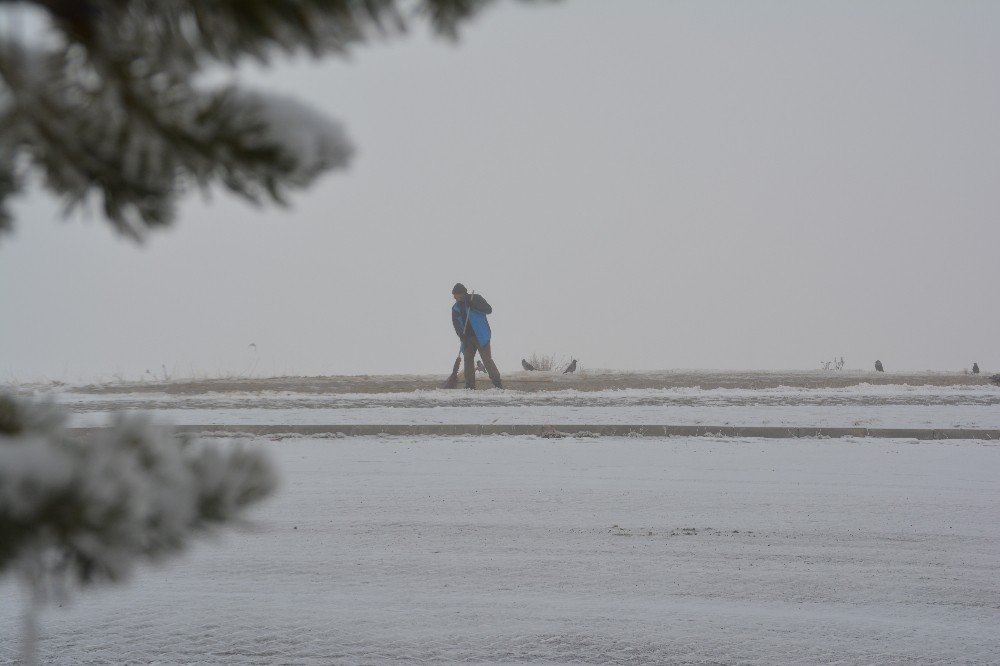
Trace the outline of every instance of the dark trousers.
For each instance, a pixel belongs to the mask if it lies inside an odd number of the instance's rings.
[[[471,339],[466,339],[463,352],[464,356],[464,371],[466,388],[474,389],[476,381],[475,374],[476,370],[475,365],[475,354],[478,351],[493,385],[497,387],[501,387],[501,379],[499,371],[492,357],[490,344],[481,347],[473,336]]]

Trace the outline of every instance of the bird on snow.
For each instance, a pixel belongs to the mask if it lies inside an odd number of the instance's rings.
[[[486,373],[487,371],[482,361],[477,359],[476,364],[476,369],[477,371],[482,373]]]
[[[875,365],[875,370],[878,372],[884,372],[884,369],[882,364],[880,360],[876,360]]]
[[[522,368],[527,371],[535,371],[536,369],[533,365],[529,363],[524,359],[522,359],[521,362]]]
[[[564,371],[563,374],[572,373],[577,369],[577,360],[573,359],[571,363]]]
[[[975,361],[972,367],[972,373],[974,374],[978,374],[980,373],[980,369],[977,362],[976,364]]]

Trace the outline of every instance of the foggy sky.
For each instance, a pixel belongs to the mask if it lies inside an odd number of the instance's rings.
[[[62,220],[60,204],[37,187],[15,205],[16,233],[0,241],[0,381],[157,376],[307,374],[449,372],[458,346],[449,318],[451,284],[461,281],[493,304],[494,355],[503,372],[533,352],[573,356],[590,368],[817,368],[820,361],[844,355],[848,367],[870,367],[878,357],[888,369],[958,370],[978,361],[985,371],[1000,371],[1000,75],[1000,2],[688,2],[571,0],[537,7],[501,3],[464,28],[458,45],[431,38],[421,25],[405,39],[365,44],[348,60],[302,58],[233,75],[248,86],[295,96],[343,122],[358,151],[352,167],[292,196],[292,208],[253,208],[223,193],[185,198],[176,226],[152,235],[141,248],[118,236],[95,214]]]

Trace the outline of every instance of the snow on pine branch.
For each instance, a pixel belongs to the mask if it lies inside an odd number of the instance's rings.
[[[318,113],[313,109],[290,97],[258,92],[248,92],[241,94],[263,123],[263,143],[278,146],[294,161],[295,166],[288,174],[288,181],[297,185],[307,186],[317,175],[327,170],[346,168],[353,154],[353,148],[344,130],[340,124]]]
[[[62,196],[70,208],[97,198],[106,218],[123,233],[139,240],[148,228],[171,223],[176,200],[192,183],[206,189],[217,183],[258,205],[268,198],[284,204],[284,190],[309,185],[323,172],[348,166],[353,150],[341,126],[296,100],[228,87],[205,91],[194,87],[184,78],[173,78],[150,69],[143,74],[127,68],[112,85],[98,85],[85,63],[46,56],[27,48],[9,46],[0,57],[0,74],[8,89],[0,92],[6,122],[0,129],[0,141],[5,163],[27,165],[43,175],[48,189]],[[17,174],[0,164],[0,197],[18,183]]]
[[[80,62],[49,58],[28,49],[8,47],[0,53],[0,98],[4,122],[0,129],[0,228],[8,225],[3,210],[5,195],[16,193],[24,172],[40,173],[48,189],[63,198],[70,209],[96,198],[105,217],[122,233],[140,240],[148,228],[170,224],[173,219],[177,199],[193,184],[206,189],[218,184],[258,205],[270,199],[284,204],[286,189],[306,187],[325,171],[346,168],[354,151],[341,125],[295,100],[227,87],[206,91],[192,86],[187,80],[162,76],[152,71],[142,74],[129,73],[113,85],[97,85]],[[23,67],[26,62],[42,66]]]
[[[60,408],[35,405],[0,395],[0,575],[12,573],[22,578],[37,598],[67,595],[73,588],[99,582],[124,580],[140,560],[157,560],[180,550],[193,535],[234,520],[248,507],[272,493],[276,477],[267,458],[261,452],[236,446],[207,445],[177,438],[169,430],[154,428],[142,420],[123,418],[112,428],[84,437],[63,428],[65,415]]]
[[[31,31],[34,41],[24,46],[17,31],[0,33],[0,232],[12,227],[6,200],[19,192],[25,175],[39,173],[46,188],[66,201],[68,210],[96,198],[106,219],[122,233],[139,240],[149,228],[171,224],[178,199],[190,182],[206,188],[217,184],[259,205],[270,199],[283,204],[285,189],[307,187],[323,172],[346,167],[353,152],[341,127],[298,103],[234,89],[202,90],[194,83],[206,67],[235,66],[249,58],[268,63],[273,52],[306,50],[316,57],[345,54],[353,46],[377,35],[399,34],[417,17],[427,21],[440,36],[455,37],[458,25],[477,14],[494,0],[367,0],[361,3],[338,0],[184,0],[124,2],[111,0],[0,0],[0,11],[10,11],[13,5],[31,7],[33,18],[48,28]]]

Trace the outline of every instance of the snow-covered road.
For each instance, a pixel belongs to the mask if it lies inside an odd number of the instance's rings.
[[[277,497],[257,510],[252,528],[220,538],[159,569],[145,569],[129,586],[81,596],[71,607],[45,611],[40,652],[45,663],[389,663],[478,662],[740,664],[859,663],[1000,663],[1000,447],[987,442],[906,442],[898,440],[538,439],[529,437],[397,438],[257,440],[272,451],[285,479]],[[8,581],[0,586],[0,663],[15,657],[19,597]]]

